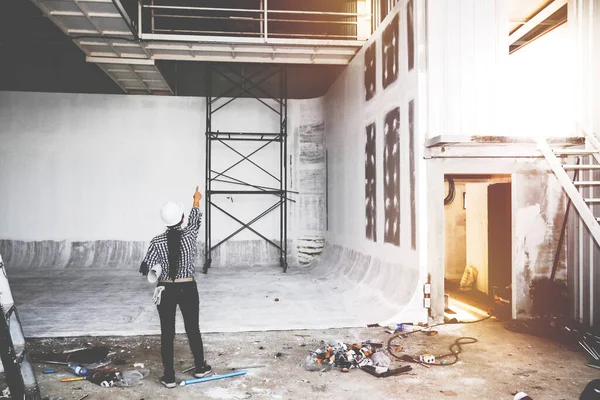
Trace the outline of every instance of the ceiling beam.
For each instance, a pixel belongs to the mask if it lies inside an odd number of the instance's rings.
[[[555,0],[547,6],[530,19],[517,30],[509,36],[509,46],[512,45],[549,17],[557,11],[568,3],[568,0]]]
[[[87,62],[98,63],[114,64],[135,65],[155,65],[154,59],[131,59],[112,57],[89,57],[89,56],[85,58]]]

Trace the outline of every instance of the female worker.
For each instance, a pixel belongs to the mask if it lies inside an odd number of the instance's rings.
[[[194,275],[195,271],[194,264],[197,248],[197,239],[201,222],[202,214],[199,209],[199,203],[202,196],[197,187],[194,196],[194,203],[189,215],[187,227],[183,228],[184,212],[180,204],[168,201],[161,210],[161,218],[167,227],[166,231],[152,239],[147,253],[140,267],[139,272],[146,277],[150,269],[159,264],[162,268],[157,284],[158,297],[156,301],[161,325],[161,353],[164,371],[161,383],[168,388],[176,388],[174,364],[174,345],[176,308],[178,304],[184,320],[185,329],[194,358],[195,364],[195,378],[201,378],[212,372],[211,366],[207,364],[204,358],[203,344],[199,327],[199,297]]]

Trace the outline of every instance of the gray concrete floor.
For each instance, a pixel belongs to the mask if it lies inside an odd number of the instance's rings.
[[[196,274],[200,297],[200,326],[202,332],[223,332],[264,331],[282,329],[320,329],[342,327],[364,326],[368,323],[380,322],[394,315],[388,304],[376,304],[377,297],[355,283],[333,277],[324,280],[306,268],[290,267],[285,275],[278,266],[210,268],[208,275]],[[151,284],[133,268],[129,270],[71,269],[30,270],[14,269],[7,272],[26,337],[43,337],[160,334],[157,310],[151,301],[155,285]],[[177,332],[184,332],[181,316],[178,311]],[[367,293],[368,298],[358,298],[351,293]]]
[[[533,399],[577,399],[587,383],[599,376],[599,371],[585,366],[586,358],[583,352],[576,352],[557,343],[542,338],[510,332],[501,323],[492,319],[474,324],[436,326],[439,335],[429,337],[419,332],[397,342],[405,353],[415,356],[424,353],[439,355],[448,353],[448,347],[459,337],[468,336],[476,338],[479,342],[463,346],[458,363],[452,366],[425,368],[416,364],[408,374],[387,378],[375,378],[359,370],[344,373],[336,369],[329,372],[313,372],[305,370],[303,363],[310,349],[318,347],[321,341],[342,341],[350,343],[368,340],[386,342],[390,336],[381,328],[366,328],[207,334],[203,335],[207,359],[217,373],[227,373],[230,367],[258,364],[265,364],[265,368],[247,369],[248,375],[167,390],[157,382],[163,371],[160,362],[159,340],[158,336],[116,337],[92,337],[40,339],[30,341],[32,350],[62,351],[92,344],[106,344],[114,351],[113,359],[119,357],[127,361],[123,369],[132,368],[134,362],[142,362],[152,371],[142,386],[131,388],[102,388],[89,382],[61,383],[59,379],[72,376],[67,370],[59,366],[35,364],[36,372],[52,366],[58,372],[54,374],[37,374],[43,396],[73,400],[89,393],[88,400],[103,399],[281,399],[338,399],[353,400],[378,399],[511,399],[517,391],[527,392]],[[175,366],[180,372],[191,364],[191,356],[185,335],[178,335],[176,341]],[[178,373],[177,380],[189,379],[189,375]],[[406,364],[398,361],[395,366]],[[0,389],[4,388],[0,378]]]

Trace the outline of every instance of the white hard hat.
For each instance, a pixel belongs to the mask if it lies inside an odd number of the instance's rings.
[[[180,204],[175,202],[169,201],[162,207],[161,212],[161,218],[163,222],[164,222],[166,226],[172,226],[178,224],[182,219],[184,213],[183,208]]]

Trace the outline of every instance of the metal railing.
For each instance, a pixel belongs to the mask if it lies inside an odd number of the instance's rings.
[[[181,5],[181,0],[176,4],[162,0],[138,0],[138,33],[225,36],[267,39],[272,38],[295,38],[341,40],[361,40],[366,38],[359,36],[359,23],[370,24],[370,15],[356,13],[356,1],[348,1],[343,8],[353,12],[305,10],[273,9],[268,8],[268,0],[260,0],[259,8],[214,7]]]

